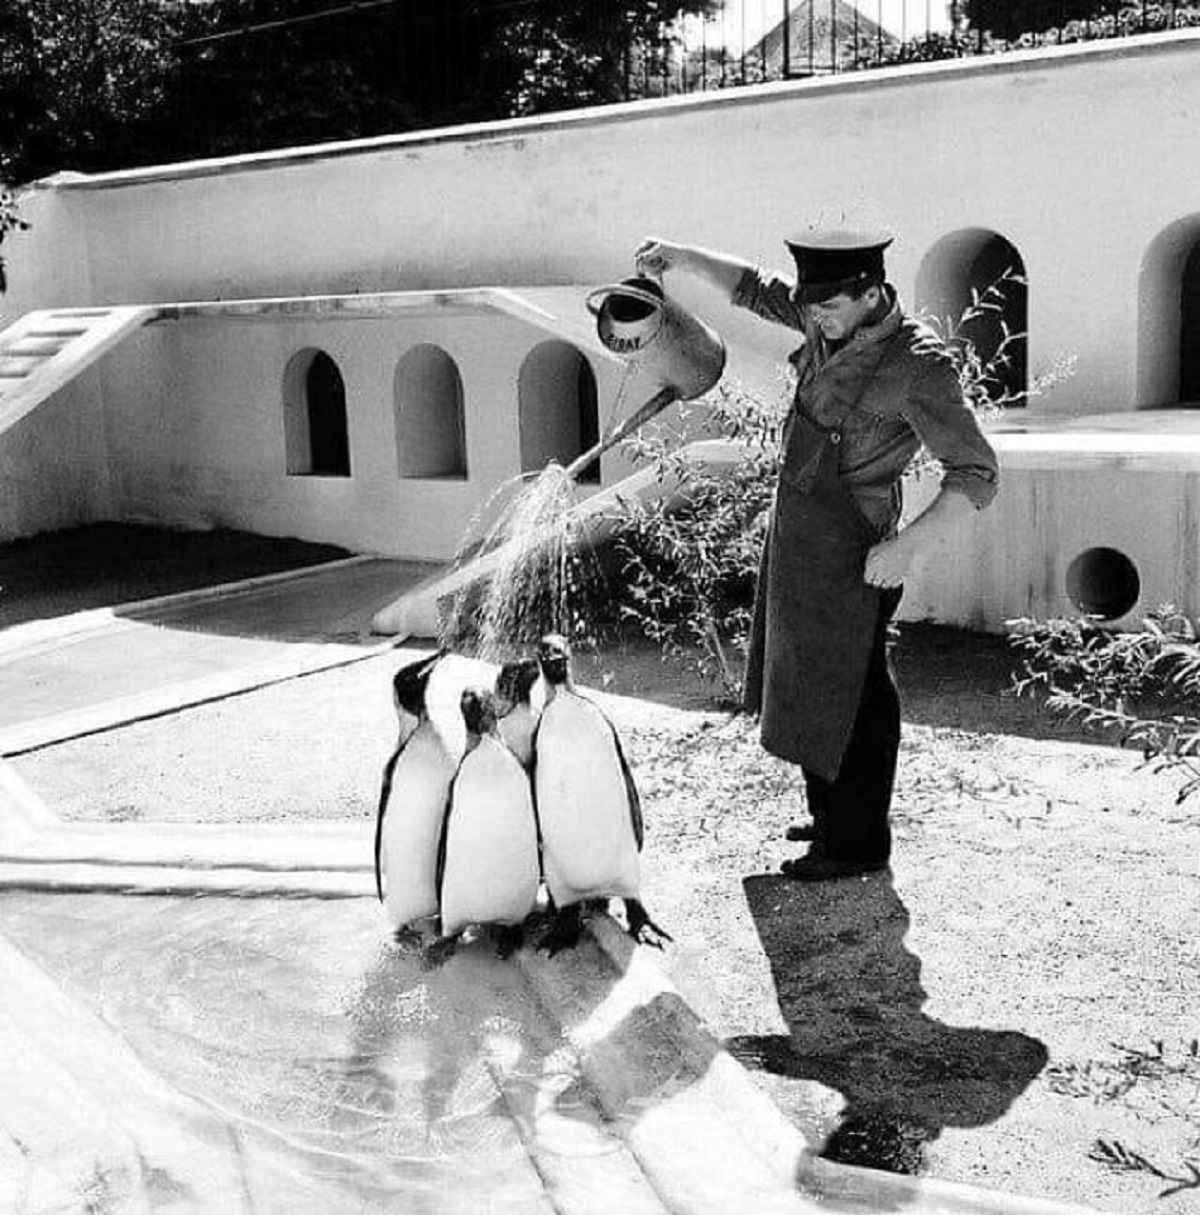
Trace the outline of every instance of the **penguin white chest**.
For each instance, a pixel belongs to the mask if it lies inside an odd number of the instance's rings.
[[[538,812],[543,836],[543,858],[549,892],[559,907],[591,897],[636,897],[640,884],[640,866],[629,791],[613,728],[598,707],[579,695],[559,693],[544,710],[537,735],[535,776]]]
[[[534,908],[540,879],[536,827],[530,784],[519,762],[498,738],[486,737],[463,759],[454,780],[446,821],[441,893],[442,932],[451,935],[472,924],[518,924]]]
[[[393,930],[438,913],[436,880],[438,848],[447,796],[457,763],[431,722],[425,721],[412,733],[396,761],[380,844],[380,861],[384,879],[384,905],[388,921]]]

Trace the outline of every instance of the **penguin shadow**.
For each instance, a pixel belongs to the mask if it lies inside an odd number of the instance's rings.
[[[630,1125],[700,1080],[722,1052],[722,1044],[710,1033],[697,1013],[675,991],[655,991],[648,999],[632,1000],[616,997],[626,1010],[598,1035],[576,1034],[576,1029],[607,1021],[617,987],[625,982],[639,946],[612,916],[597,910],[587,917],[592,925],[575,948],[554,957],[547,957],[540,968],[539,996],[555,1007],[569,1041],[578,1053],[584,1084],[609,1125]]]
[[[998,1120],[1048,1063],[1048,1050],[1042,1042],[1020,1032],[948,1025],[922,1011],[928,995],[921,983],[921,959],[904,945],[911,918],[887,871],[863,879],[811,884],[794,882],[777,875],[752,875],[743,880],[747,900],[772,971],[781,1011],[790,1031],[789,1035],[745,1036],[728,1039],[725,1047],[746,1066],[797,1079],[815,1081],[841,1094],[846,1104],[819,1154],[828,1160],[913,1175],[923,1167],[925,1147],[947,1128],[976,1128]]]

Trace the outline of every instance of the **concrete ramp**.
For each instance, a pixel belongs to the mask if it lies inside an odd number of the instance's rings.
[[[0,435],[80,373],[128,335],[154,318],[158,309],[145,305],[74,309],[41,310],[31,312],[0,333]]]

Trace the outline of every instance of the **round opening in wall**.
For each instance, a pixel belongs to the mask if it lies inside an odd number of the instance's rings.
[[[1092,547],[1078,554],[1072,561],[1066,572],[1066,591],[1071,601],[1081,613],[1107,621],[1115,620],[1127,614],[1137,602],[1140,594],[1140,579],[1135,563],[1119,550],[1108,547]]]

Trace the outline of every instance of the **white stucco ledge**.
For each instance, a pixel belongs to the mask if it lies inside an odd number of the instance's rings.
[[[474,123],[374,137],[100,173],[61,172],[33,183],[27,188],[60,191],[99,190],[305,165],[316,161],[368,154],[416,154],[431,145],[517,143],[561,130],[650,119],[675,110],[704,111],[718,107],[757,106],[777,100],[898,88],[934,77],[957,78],[990,77],[1069,69],[1077,63],[1169,54],[1200,42],[1200,30],[1187,29],[1058,46],[883,68],[796,81],[788,81],[576,109],[552,114]]]
[[[1002,467],[1057,471],[1073,469],[1163,472],[1200,472],[1200,411],[1186,409],[1125,411],[1093,415],[1058,417],[1050,415],[1026,419],[1011,415],[987,428],[988,437],[999,455]]]
[[[447,312],[474,313],[498,312],[540,328],[548,329],[588,347],[589,352],[616,364],[624,361],[599,341],[585,301],[596,286],[578,284],[549,287],[511,287],[487,286],[447,289],[179,301],[116,306],[100,305],[90,309],[49,309],[44,315],[68,318],[114,313],[135,320],[137,325],[204,320],[355,320]]]
[[[587,350],[589,354],[618,365],[624,361],[600,342],[585,302],[594,287],[589,285],[566,285],[554,287],[513,287],[487,286],[451,289],[272,297],[163,303],[153,306],[152,323],[198,321],[356,320],[443,313],[500,313],[562,337]]]

